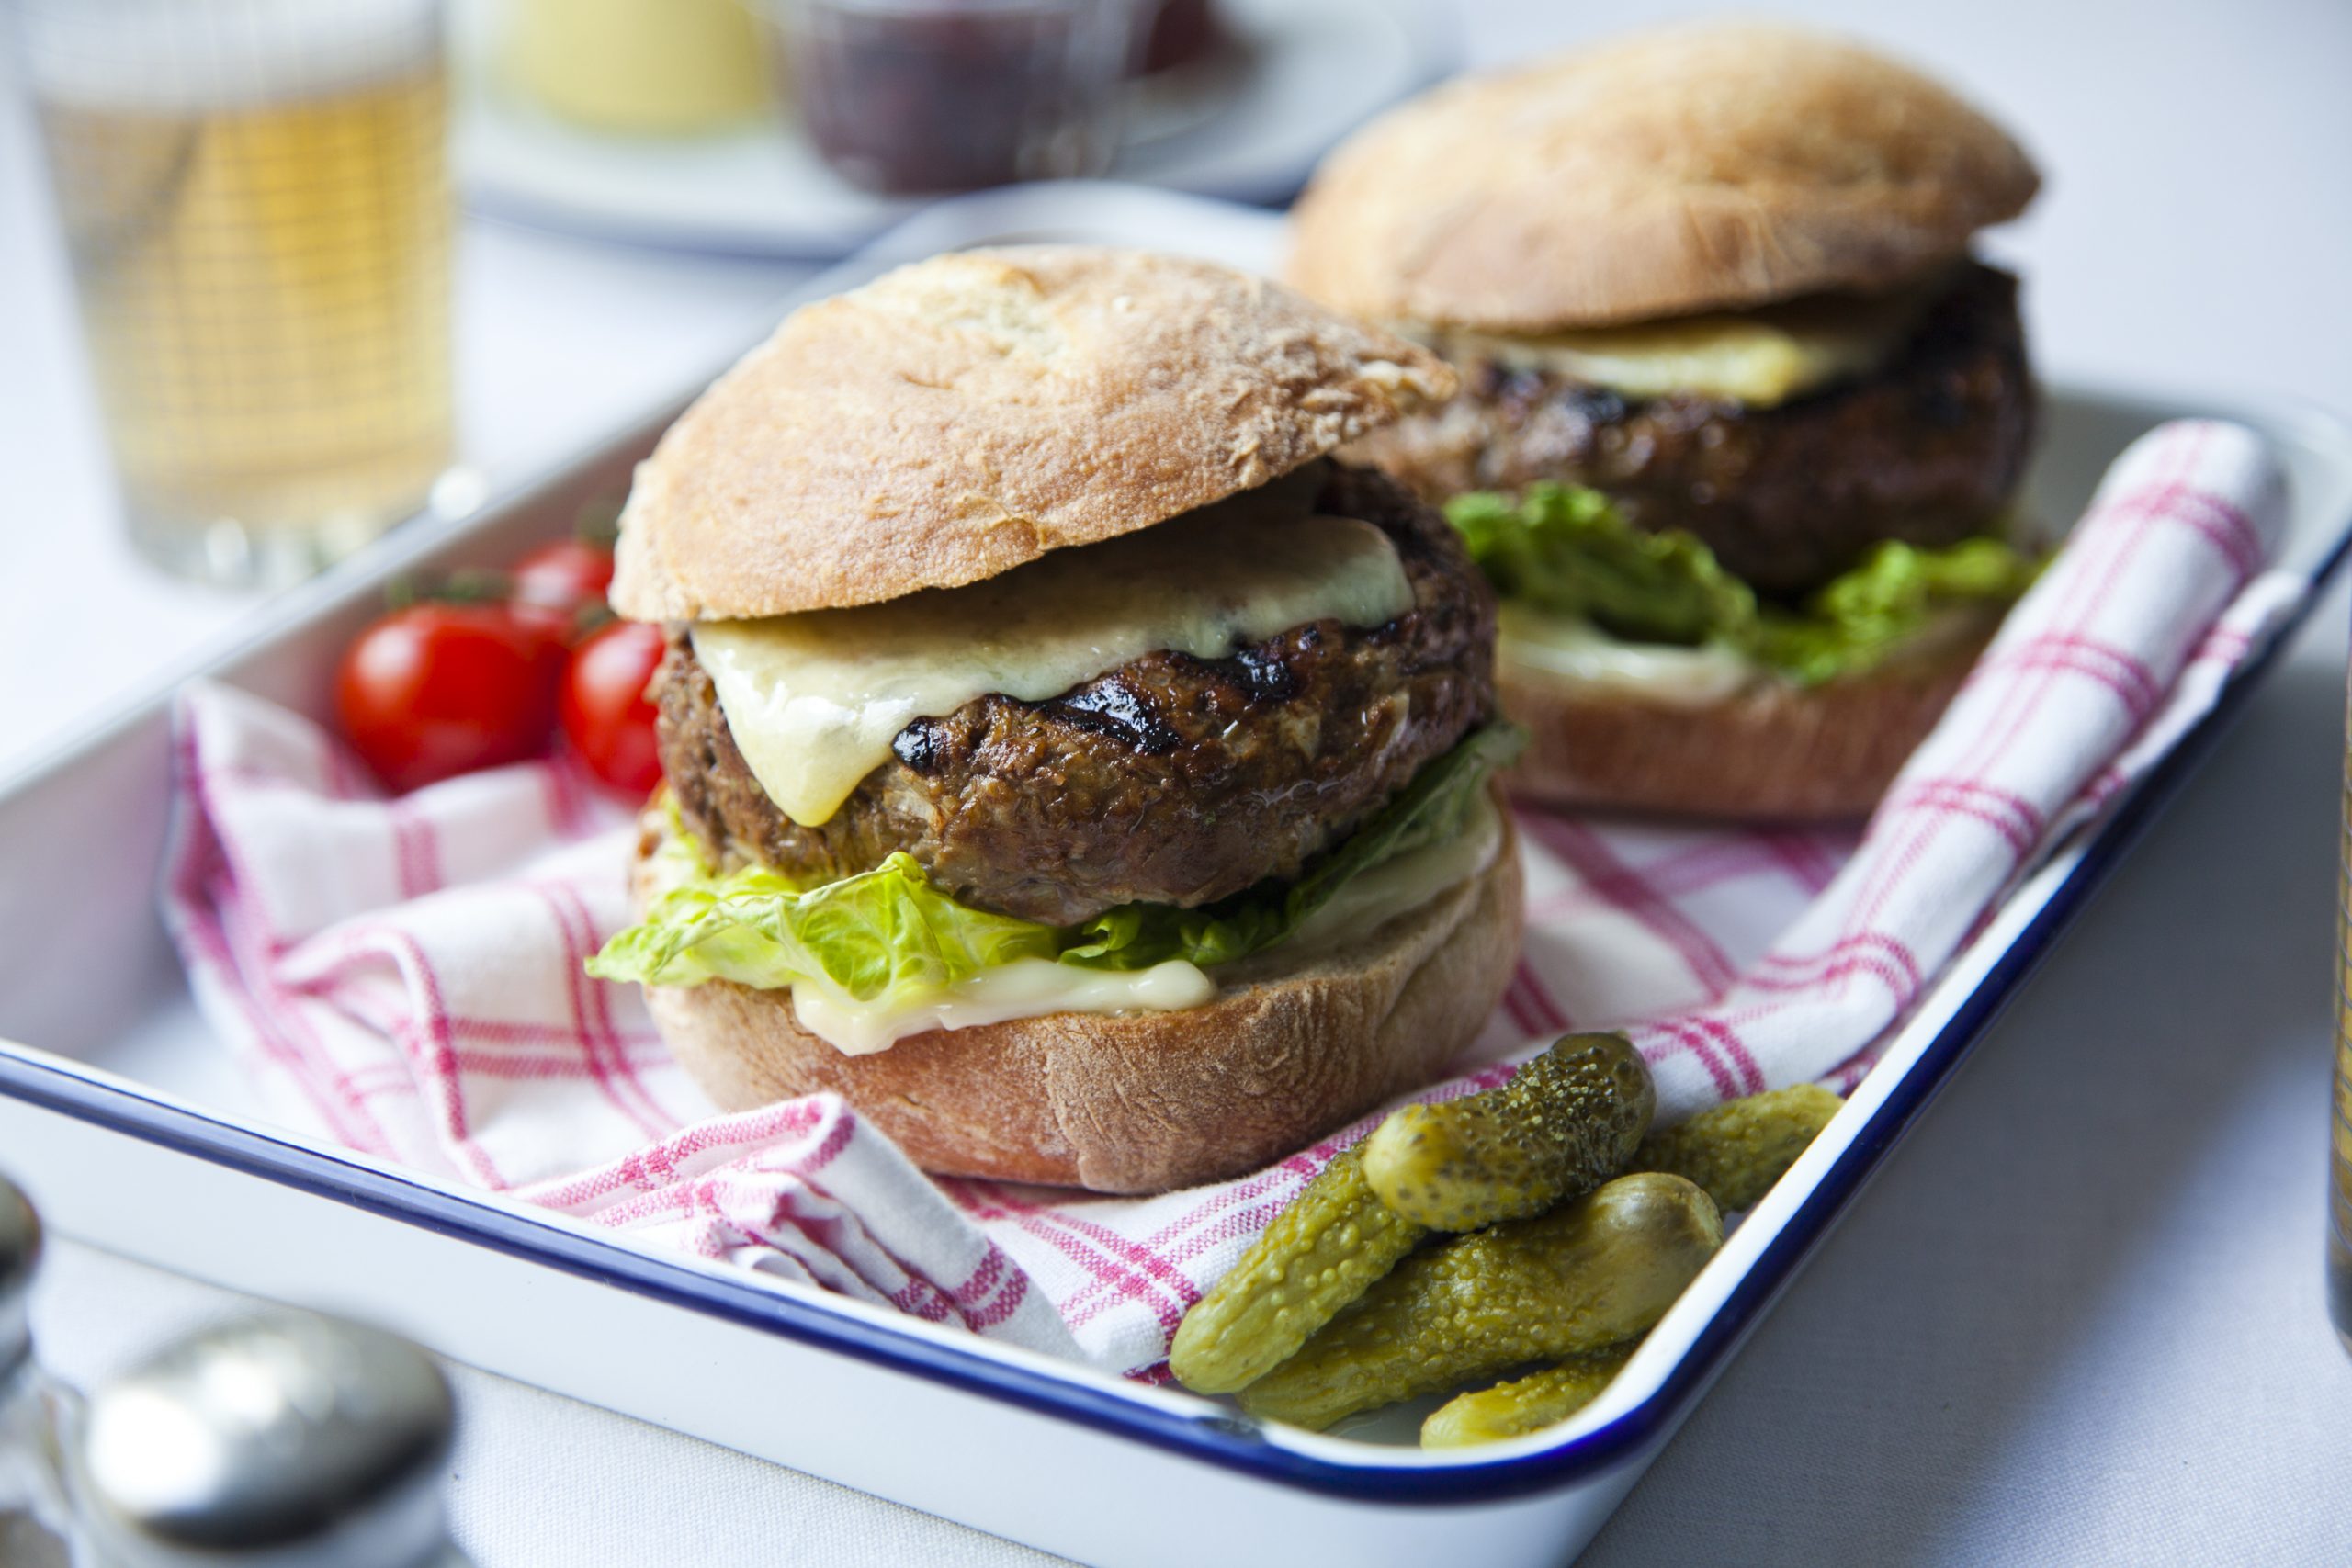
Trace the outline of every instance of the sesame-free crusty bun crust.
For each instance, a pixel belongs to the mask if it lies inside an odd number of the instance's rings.
[[[1431,355],[1382,332],[1347,321],[1277,285],[1201,261],[1100,248],[1038,247],[941,255],[797,311],[685,412],[639,469],[622,521],[613,601],[621,615],[644,621],[748,617],[860,604],[986,579],[1055,549],[1127,534],[1262,483],[1455,389],[1453,374]]]
[[[1848,41],[1764,24],[1699,24],[1644,34],[1505,73],[1444,85],[1376,121],[1328,157],[1296,209],[1289,278],[1307,294],[1369,320],[1524,334],[1747,307],[1804,294],[1893,287],[1962,252],[1973,231],[2018,214],[2039,187],[2036,169],[2007,134],[1940,85]]]
[[[1531,732],[1530,743],[1503,782],[1512,795],[1546,806],[1693,816],[1758,822],[1835,821],[1865,818],[1962,685],[2000,618],[1988,614],[1979,621],[1868,672],[1808,687],[1768,680],[1713,704],[1686,705],[1570,684],[1511,660],[1508,638],[1498,655],[1496,685],[1504,711]]]
[[[1214,972],[1222,988],[1209,1003],[1183,1011],[1109,1015],[1062,1013],[905,1038],[879,1054],[854,1057],[798,1027],[788,994],[718,982],[644,990],[656,1024],[684,1068],[722,1108],[743,1109],[813,1092],[835,1092],[933,1172],[1146,1194],[1235,1176],[1287,1155],[1385,1100],[1430,1082],[1475,1038],[1506,986],[1520,950],[1523,883],[1507,813],[1502,845],[1487,870],[1351,942],[1287,962],[1281,948]],[[650,853],[667,825],[649,813],[641,853]]]

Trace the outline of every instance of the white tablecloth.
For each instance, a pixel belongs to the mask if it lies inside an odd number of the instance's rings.
[[[2319,1273],[2346,606],[2338,593],[2233,736],[2063,946],[1746,1349],[1583,1561],[1589,1562],[2338,1562],[2352,1555],[2352,1373],[2326,1325]],[[2352,327],[2341,272],[2352,243],[2352,12],[2338,0],[2256,0],[2233,7],[2003,0],[1895,17],[1859,0],[1809,0],[1781,9],[1868,32],[1951,73],[2023,131],[2052,176],[2038,213],[1995,247],[2027,269],[2032,333],[2044,362],[2120,384],[2297,394],[2352,411]],[[229,626],[246,604],[148,578],[117,543],[66,296],[19,113],[0,117],[0,457],[9,510],[0,536],[0,773],[110,694]],[[1024,1549],[497,1379],[458,1369],[467,1425],[452,1492],[460,1538],[487,1568],[537,1564],[971,1563],[1043,1561]],[[495,475],[516,475],[638,410],[748,341],[792,270],[615,251],[477,226],[465,249],[463,386],[469,454]],[[221,1293],[68,1244],[60,1247],[38,1314],[49,1354],[69,1376],[97,1376],[231,1303]],[[1462,6],[1479,62],[1690,7],[1472,0]]]

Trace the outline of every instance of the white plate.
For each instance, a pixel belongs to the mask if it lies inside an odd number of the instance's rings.
[[[71,748],[0,785],[0,1155],[62,1232],[234,1289],[383,1321],[452,1357],[1085,1561],[1114,1565],[1474,1562],[1490,1568],[1561,1562],[1597,1529],[1999,1010],[2269,666],[2276,639],[2233,675],[2217,706],[2100,821],[2029,875],[1926,995],[1826,1132],[1736,1229],[1601,1399],[1567,1426],[1478,1450],[1431,1452],[1238,1420],[1228,1406],[985,1341],[779,1280],[638,1247],[627,1236],[399,1170],[267,1124],[196,1012],[154,912],[167,802],[171,686],[198,671],[321,716],[334,656],[378,606],[387,579],[501,562],[568,528],[584,501],[614,492],[676,411],[673,403],[471,518],[412,525],[263,612],[242,645],[169,676]],[[2221,412],[2263,431],[2290,468],[2293,502],[2281,566],[2312,587],[2342,559],[2352,507],[2352,433],[2323,415],[2287,406],[2222,408],[2057,387],[2030,495],[2042,515],[2075,517],[2115,453],[2152,423],[2187,412]],[[1266,214],[1129,186],[1024,186],[935,208],[808,290],[833,291],[920,253],[1014,239],[1062,238],[1180,249],[1261,267],[1274,254],[1280,221]]]
[[[811,259],[845,255],[923,204],[874,197],[833,176],[785,113],[737,132],[679,141],[605,135],[571,127],[499,91],[485,66],[491,15],[478,3],[459,14],[459,108],[454,150],[459,179],[471,207],[491,216],[601,239],[703,252]],[[1439,0],[1224,0],[1225,12],[1241,44],[1236,60],[1188,77],[1185,89],[1148,83],[1129,118],[1129,135],[1114,171],[1121,178],[1237,201],[1281,203],[1297,191],[1321,155],[1347,132],[1393,102],[1452,72],[1458,59],[1453,31]]]

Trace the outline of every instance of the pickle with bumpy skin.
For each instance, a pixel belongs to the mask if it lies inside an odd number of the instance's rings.
[[[1404,1216],[1437,1230],[1465,1231],[1535,1213],[1585,1192],[1623,1170],[1647,1129],[1656,1101],[1648,1068],[1628,1040],[1617,1034],[1566,1035],[1497,1089],[1440,1103],[1408,1105],[1392,1113],[1362,1145],[1364,1177],[1383,1201]]]
[[[1631,1356],[1640,1341],[1629,1340],[1569,1360],[1521,1379],[1455,1397],[1430,1416],[1421,1427],[1420,1442],[1426,1448],[1463,1447],[1500,1440],[1559,1424],[1600,1396]]]
[[[1675,1126],[1651,1134],[1634,1155],[1630,1168],[1668,1172],[1686,1178],[1706,1190],[1724,1212],[1751,1208],[1793,1164],[1843,1103],[1835,1092],[1815,1084],[1803,1084],[1734,1100],[1692,1116]]]
[[[1427,1231],[1385,1206],[1363,1181],[1357,1147],[1341,1152],[1282,1211],[1249,1251],[1184,1316],[1171,1345],[1170,1369],[1184,1386],[1204,1393],[1233,1393],[1276,1366],[1408,1254]]]
[[[1505,1223],[1412,1255],[1311,1337],[1296,1354],[1242,1390],[1239,1402],[1250,1414],[1317,1429],[1359,1411],[1452,1388],[1531,1362],[1566,1359],[1641,1335],[1656,1323],[1722,1242],[1721,1216],[1703,1190],[1677,1176],[1646,1173],[1624,1177],[1537,1217]]]

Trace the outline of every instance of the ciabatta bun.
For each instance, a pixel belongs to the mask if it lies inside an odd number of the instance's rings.
[[[1962,252],[1975,231],[2017,215],[2039,186],[2035,167],[2005,132],[1944,87],[1903,65],[1851,43],[1781,26],[1719,23],[1682,26],[1438,89],[1373,123],[1328,157],[1296,209],[1288,277],[1309,296],[1371,321],[1523,334],[1736,309],[1815,292],[1891,288]]]
[[[639,469],[622,521],[612,600],[620,615],[645,621],[751,617],[867,604],[987,579],[1050,551],[1132,532],[1267,482],[1404,413],[1453,395],[1456,378],[1440,360],[1385,333],[1345,320],[1279,286],[1209,263],[1125,251],[1061,246],[953,254],[901,268],[852,292],[801,309],[684,413]]]

